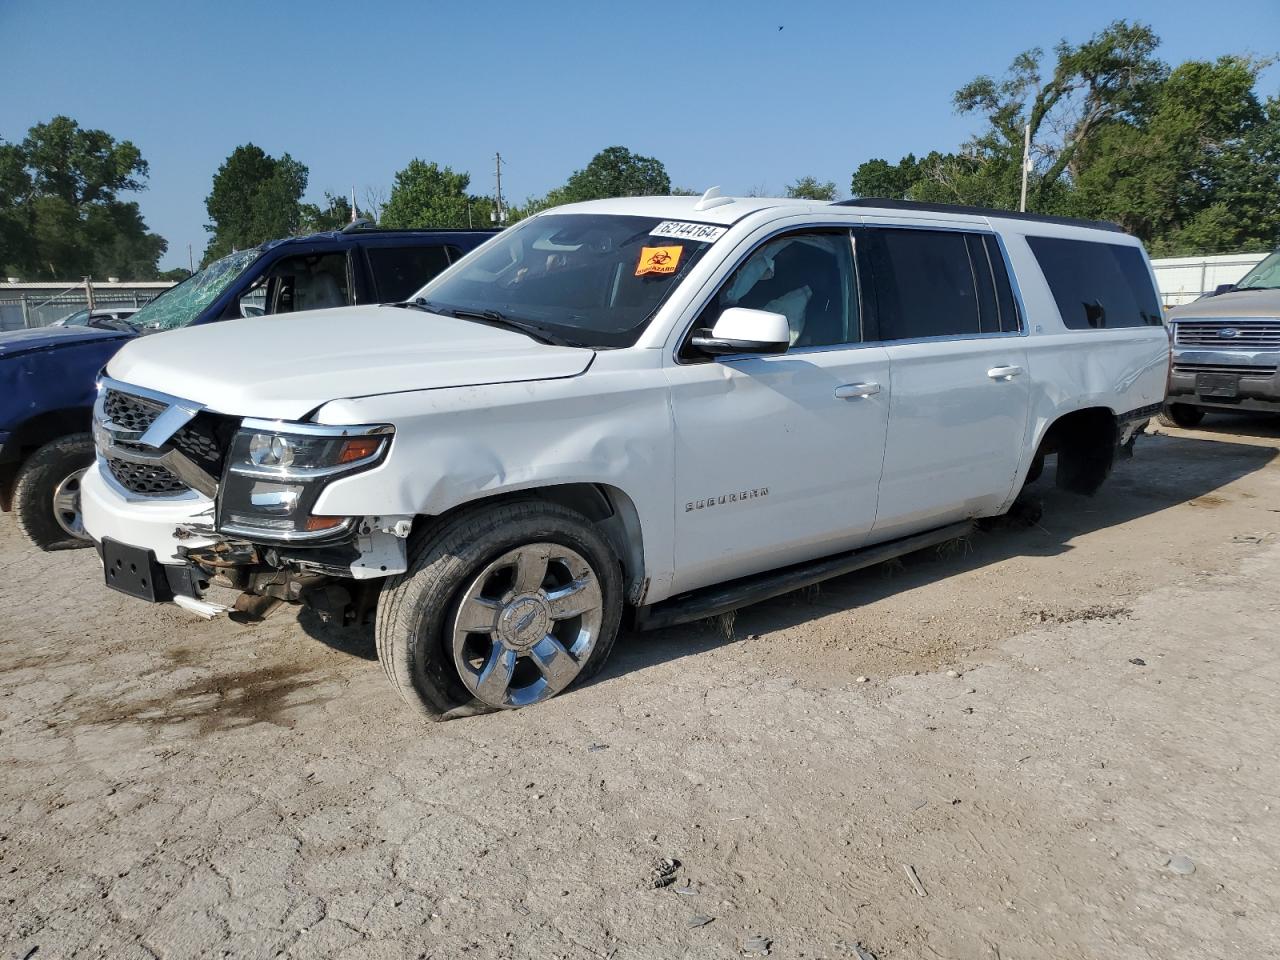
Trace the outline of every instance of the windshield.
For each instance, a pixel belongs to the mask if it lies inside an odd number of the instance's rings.
[[[521,222],[489,242],[475,255],[431,281],[416,295],[431,310],[442,313],[491,314],[494,319],[527,324],[575,344],[602,347],[632,346],[654,313],[715,239],[725,232],[724,227],[631,216],[584,214],[546,214]]]
[[[207,266],[157,297],[128,318],[129,323],[145,331],[159,331],[180,328],[190,323],[253,263],[262,252],[256,247],[231,254]]]
[[[1236,289],[1280,289],[1280,250],[1268,256],[1236,284]]]

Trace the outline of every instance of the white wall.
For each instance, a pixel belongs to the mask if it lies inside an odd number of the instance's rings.
[[[1182,257],[1153,259],[1152,264],[1163,305],[1168,308],[1193,301],[1203,294],[1213,291],[1218,285],[1236,282],[1268,254],[1262,253]]]

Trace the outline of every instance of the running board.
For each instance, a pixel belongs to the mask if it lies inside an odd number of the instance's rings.
[[[739,608],[771,599],[826,580],[968,535],[976,529],[976,521],[968,520],[930,531],[843,554],[756,575],[705,588],[636,610],[635,627],[641,630],[658,629],[724,614]]]

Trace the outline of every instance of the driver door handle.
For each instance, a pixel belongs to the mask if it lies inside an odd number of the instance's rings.
[[[1021,366],[1013,365],[1002,365],[991,368],[987,371],[987,375],[990,379],[1000,381],[1007,381],[1011,380],[1015,377],[1021,375],[1024,371]]]
[[[878,382],[863,382],[841,385],[835,389],[834,396],[839,399],[852,400],[866,398],[878,394],[882,388]]]

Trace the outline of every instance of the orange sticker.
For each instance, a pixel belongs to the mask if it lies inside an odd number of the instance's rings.
[[[635,276],[641,276],[649,274],[670,274],[676,271],[683,249],[680,245],[656,247],[643,247],[640,253],[640,257],[635,272]]]

